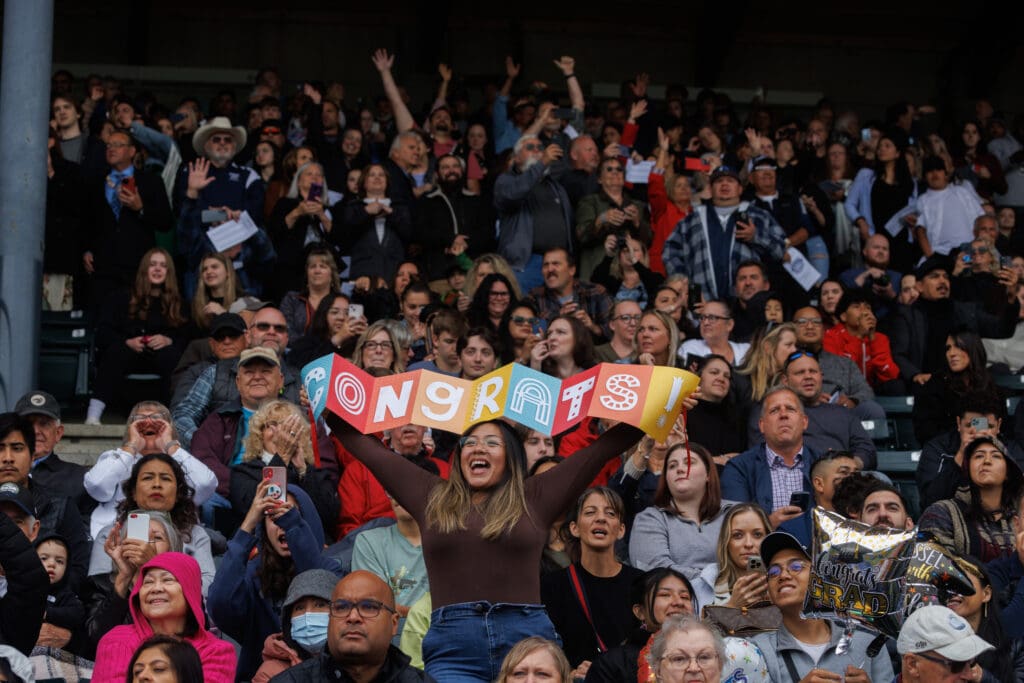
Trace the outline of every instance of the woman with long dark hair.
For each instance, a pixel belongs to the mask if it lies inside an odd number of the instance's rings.
[[[118,387],[126,373],[153,373],[160,377],[160,396],[170,396],[170,377],[181,355],[185,340],[182,333],[186,322],[173,259],[166,250],[156,247],[146,252],[140,261],[132,288],[111,294],[101,312],[96,337],[100,359],[93,398],[90,400],[85,423],[98,426],[106,406],[119,395]]]
[[[844,206],[847,216],[857,229],[861,244],[872,234],[886,234],[885,225],[891,217],[917,198],[917,183],[912,175],[904,153],[905,145],[900,142],[900,137],[886,134],[879,138],[875,152],[876,158],[874,168],[863,168],[857,174],[848,192]],[[892,268],[900,272],[909,272],[913,266],[912,233],[913,224],[906,222],[896,236],[892,238]]]
[[[528,635],[558,638],[541,602],[538,568],[551,524],[585,488],[607,462],[629,448],[642,436],[639,430],[623,423],[608,430],[592,444],[547,472],[525,479],[525,451],[513,429],[502,421],[488,421],[469,428],[459,443],[449,478],[444,480],[393,454],[374,437],[359,434],[345,422],[329,414],[328,421],[345,448],[368,467],[374,475],[419,524],[434,609],[429,630],[423,642],[425,669],[434,679],[449,681],[493,681],[502,659],[515,642]]]
[[[914,403],[912,414],[915,436],[920,444],[925,444],[936,436],[955,427],[956,414],[961,400],[964,396],[974,393],[992,393],[998,395],[999,391],[987,369],[987,354],[979,336],[973,332],[961,330],[947,337],[945,347],[945,367],[932,375],[924,385],[914,384]]]
[[[466,311],[466,316],[470,326],[486,326],[496,333],[500,332],[501,321],[514,301],[515,290],[507,277],[499,273],[493,273],[485,276],[474,294]]]
[[[240,680],[248,680],[259,667],[264,640],[270,635],[281,631],[280,608],[292,579],[296,574],[310,569],[321,568],[340,574],[341,568],[334,560],[322,554],[324,539],[323,530],[313,502],[303,490],[296,486],[286,487],[284,500],[268,493],[272,482],[264,478],[257,487],[251,504],[238,530],[231,539],[209,593],[208,606],[212,618],[223,631],[242,645],[238,666]],[[252,551],[257,548],[259,552],[254,557]]]
[[[999,601],[994,594],[992,581],[982,562],[970,557],[956,557],[955,563],[969,579],[974,589],[974,595],[952,595],[945,605],[969,623],[975,633],[995,648],[977,657],[976,667],[981,670],[981,681],[1006,683],[1024,683],[1024,640],[1007,636],[1001,624]]]
[[[157,681],[164,683],[189,683],[205,680],[200,657],[194,646],[186,640],[182,640],[173,636],[159,634],[152,636],[140,644],[130,660],[127,674],[126,683],[149,683]]]
[[[1024,480],[1020,467],[999,440],[990,436],[980,436],[966,446],[961,471],[966,485],[959,488],[953,498],[938,501],[924,510],[919,523],[919,529],[932,535],[939,543],[961,555],[972,555],[984,562],[1016,554],[1015,537],[1016,533],[1012,522],[1017,512],[1015,504]]]
[[[956,177],[970,182],[979,196],[991,200],[995,194],[1006,194],[1007,184],[1002,165],[996,157],[988,152],[982,126],[976,120],[968,120],[961,125],[959,144],[954,144],[954,153],[952,158]]]
[[[697,615],[698,609],[695,594],[689,580],[682,573],[667,567],[662,567],[649,571],[632,585],[630,592],[633,613],[640,622],[639,628],[634,629],[623,643],[603,654],[594,661],[587,674],[586,681],[593,683],[621,683],[625,681],[649,681],[650,666],[643,660],[643,674],[641,674],[641,656],[652,637],[659,632],[663,623],[671,617],[683,615]]]
[[[322,297],[312,317],[308,333],[291,343],[289,357],[294,366],[300,368],[315,359],[333,352],[345,357],[351,357],[357,339],[367,328],[366,316],[352,317],[350,313],[350,301],[348,297],[338,292],[333,292]]]

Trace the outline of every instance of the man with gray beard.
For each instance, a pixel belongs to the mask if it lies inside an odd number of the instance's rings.
[[[572,255],[572,207],[566,191],[558,181],[556,174],[565,172],[564,164],[555,164],[563,155],[563,148],[555,143],[545,147],[537,136],[528,134],[521,137],[514,146],[514,167],[497,178],[494,189],[494,203],[499,215],[498,253],[505,258],[514,270],[522,292],[526,292],[543,284],[541,265],[545,251],[560,247]]]

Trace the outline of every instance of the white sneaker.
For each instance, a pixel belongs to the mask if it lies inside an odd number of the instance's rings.
[[[102,424],[99,418],[92,417],[88,417],[84,422],[85,425],[90,426],[101,426]]]

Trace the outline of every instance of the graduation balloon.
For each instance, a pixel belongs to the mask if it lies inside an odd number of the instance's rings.
[[[919,607],[934,604],[945,605],[953,594],[964,595],[973,595],[975,591],[970,578],[959,568],[951,555],[944,547],[928,539],[921,539],[916,542],[906,575],[905,612],[907,616]]]
[[[893,637],[897,637],[905,615],[905,596],[906,576],[915,547],[915,531],[872,527],[818,507],[813,510],[813,527],[811,577],[804,609],[805,616],[851,621]]]

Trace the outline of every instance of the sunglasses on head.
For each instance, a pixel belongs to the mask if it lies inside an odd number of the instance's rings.
[[[812,358],[810,359],[818,360],[817,355],[811,351],[805,350],[799,350],[787,356],[784,369],[788,369],[790,364],[803,357]]]

